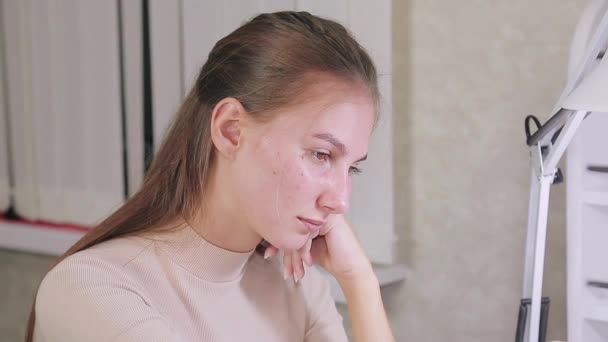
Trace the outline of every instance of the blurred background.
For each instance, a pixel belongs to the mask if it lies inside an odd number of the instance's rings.
[[[350,218],[374,264],[385,271],[384,299],[397,341],[513,341],[522,286],[530,171],[523,121],[531,113],[546,121],[565,84],[569,49],[577,22],[587,0],[539,1],[342,0],[174,1],[148,0],[85,1],[71,0],[0,0],[1,47],[0,64],[0,209],[5,217],[0,222],[0,341],[21,341],[37,285],[54,259],[137,188],[152,154],[181,99],[214,43],[257,13],[284,9],[303,10],[342,22],[370,52],[378,67],[383,101],[382,119],[374,137],[363,175],[356,177]],[[567,340],[566,274],[566,192],[563,184],[552,188],[543,293],[551,298],[547,340]],[[338,304],[350,332],[345,305]]]

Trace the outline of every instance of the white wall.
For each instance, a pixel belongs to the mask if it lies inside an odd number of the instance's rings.
[[[397,180],[399,187],[396,216],[403,229],[399,229],[401,261],[410,265],[411,275],[397,295],[389,301],[389,311],[398,341],[513,341],[521,292],[528,209],[530,167],[523,126],[525,115],[533,114],[546,121],[565,84],[570,42],[582,8],[588,1],[517,0],[505,2],[483,1],[450,2],[439,0],[415,0],[406,2],[394,1],[395,31],[399,38],[395,51],[395,91],[404,95],[395,99],[397,130],[404,133],[395,137],[397,149],[396,171],[410,177]],[[545,262],[544,295],[551,297],[547,342],[557,340],[566,341],[566,292],[565,185],[561,184],[552,188]],[[570,174],[565,170],[566,184]]]

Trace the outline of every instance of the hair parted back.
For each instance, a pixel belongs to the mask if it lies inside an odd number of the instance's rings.
[[[307,85],[305,76],[312,72],[326,73],[349,82],[358,82],[367,88],[377,107],[379,102],[377,75],[373,62],[367,53],[341,24],[303,12],[284,11],[258,15],[216,43],[199,73],[194,84],[184,99],[145,176],[141,188],[113,213],[85,235],[58,259],[53,267],[66,257],[105,241],[146,231],[165,225],[180,217],[190,219],[200,207],[214,154],[210,132],[211,114],[216,104],[225,97],[232,97],[240,101],[247,111],[264,119],[264,115],[291,103]],[[32,342],[35,320],[34,300],[26,333],[26,342]]]

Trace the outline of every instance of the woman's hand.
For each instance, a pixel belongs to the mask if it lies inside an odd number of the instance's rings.
[[[284,271],[286,280],[292,273],[296,282],[304,276],[305,270],[303,266],[303,261],[310,265],[314,262],[320,265],[336,278],[341,287],[345,297],[352,322],[354,341],[395,341],[385,312],[377,279],[374,274],[370,263],[355,235],[343,215],[331,215],[327,222],[320,230],[317,237],[312,235],[304,247],[296,251],[284,251]],[[276,255],[278,251],[275,247],[269,246],[265,253],[265,257]]]
[[[343,215],[330,215],[327,222],[322,226],[318,233],[312,234],[305,245],[299,250],[284,251],[283,260],[284,269],[283,269],[285,280],[293,275],[294,281],[297,282],[305,276],[305,262],[309,267],[315,263],[321,266],[336,278],[340,283],[367,277],[373,274],[371,265],[354,233]],[[265,253],[265,258],[271,257],[277,254],[278,250],[273,246],[269,246]]]

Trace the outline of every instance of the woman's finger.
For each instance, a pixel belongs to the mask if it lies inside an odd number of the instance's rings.
[[[289,252],[285,252],[283,256],[283,276],[285,280],[292,276],[293,272],[292,259],[292,254]]]
[[[312,257],[310,252],[312,244],[312,239],[316,236],[311,236],[311,237],[307,242],[299,251],[299,253],[302,259],[308,266],[312,266],[313,262]]]
[[[270,245],[266,247],[264,254],[264,259],[268,259],[273,257],[277,255],[278,253],[278,249],[275,247],[271,245]]]
[[[293,251],[289,253],[293,254],[292,255],[291,258],[293,270],[293,275],[295,283],[299,283],[297,282],[302,279],[305,273],[302,259],[298,251]]]

